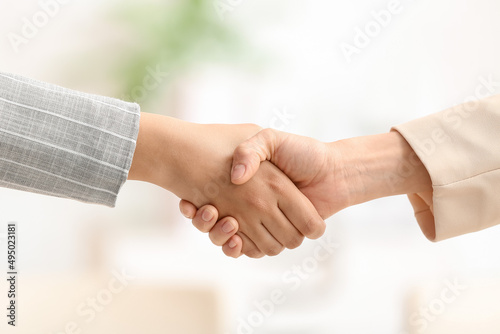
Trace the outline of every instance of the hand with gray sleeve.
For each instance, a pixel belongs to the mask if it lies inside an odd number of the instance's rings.
[[[145,181],[159,186],[199,206],[210,204],[215,206],[221,213],[235,217],[239,222],[238,236],[247,244],[243,250],[250,257],[279,254],[285,247],[294,248],[301,244],[304,237],[317,238],[323,234],[326,225],[312,204],[278,168],[270,163],[263,164],[255,177],[243,186],[233,185],[230,181],[231,155],[236,146],[256,134],[261,128],[255,125],[195,124],[164,116],[140,112],[140,105],[71,90],[16,75],[0,72],[0,186],[86,202],[114,206],[120,189],[127,179]]]

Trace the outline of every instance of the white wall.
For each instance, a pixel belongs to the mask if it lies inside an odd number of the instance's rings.
[[[110,266],[124,266],[145,279],[192,282],[193,286],[207,282],[218,287],[226,302],[227,332],[235,333],[242,319],[258,322],[255,303],[269,298],[274,289],[282,290],[286,298],[253,333],[391,333],[416,332],[419,327],[408,322],[410,314],[432,301],[446,284],[446,280],[457,280],[469,287],[447,308],[446,314],[462,314],[469,300],[491,301],[490,290],[474,289],[487,277],[499,277],[500,228],[496,228],[436,244],[429,243],[419,231],[406,197],[383,199],[348,209],[329,219],[327,234],[321,242],[334,241],[338,246],[336,252],[295,285],[291,283],[289,270],[295,265],[311,265],[310,257],[320,241],[307,241],[303,247],[277,257],[257,261],[228,259],[176,212],[177,199],[154,186],[129,182],[122,191],[117,208],[110,209],[0,189],[0,223],[15,219],[20,225],[22,268],[25,275],[88,270],[90,236],[97,230],[105,245],[103,259]],[[178,110],[166,112],[191,121],[232,123],[254,122],[266,127],[271,126],[278,110],[286,110],[295,116],[283,129],[327,141],[388,131],[392,126],[463,102],[486,77],[500,83],[499,2],[494,0],[430,1],[400,0],[400,12],[348,62],[341,50],[341,43],[353,43],[357,27],[363,29],[375,21],[371,12],[388,8],[390,1],[256,1],[242,0],[224,19],[238,30],[265,62],[256,72],[228,65],[205,66],[189,72],[175,84]],[[31,15],[39,9],[36,1],[3,0],[0,7],[0,68],[79,89],[102,94],[114,94],[113,81],[106,82],[106,74],[91,72],[84,78],[68,77],[68,73],[78,73],[81,60],[78,55],[117,38],[104,12],[119,2],[71,0],[30,43],[15,54],[5,35],[20,28],[20,18]],[[154,111],[172,108],[168,101],[161,100]],[[438,316],[428,325],[443,328],[444,320]],[[500,93],[498,83],[492,93]],[[103,34],[92,33],[105,27]]]

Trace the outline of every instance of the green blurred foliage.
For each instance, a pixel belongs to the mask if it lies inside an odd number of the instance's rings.
[[[113,14],[131,34],[128,38],[132,41],[131,45],[123,50],[116,68],[116,76],[122,84],[126,96],[133,100],[133,90],[143,85],[144,78],[149,75],[148,70],[159,68],[169,73],[167,81],[171,82],[180,74],[202,63],[209,62],[222,62],[226,63],[237,62],[241,64],[248,52],[243,52],[246,48],[241,37],[231,25],[222,20],[216,13],[212,0],[180,0],[155,3],[140,2],[126,3]],[[155,97],[155,92],[149,92],[141,102],[147,102]]]

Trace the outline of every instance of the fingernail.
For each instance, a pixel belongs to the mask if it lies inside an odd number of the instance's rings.
[[[245,172],[245,165],[239,164],[235,166],[234,167],[232,173],[232,178],[233,180],[237,180],[243,177],[243,176]]]
[[[211,220],[214,216],[210,210],[205,210],[202,214],[202,219],[206,222],[212,221]]]
[[[236,247],[237,243],[235,241],[231,240],[230,240],[228,244],[229,248],[230,248],[232,249]]]
[[[232,223],[228,221],[226,221],[222,226],[222,231],[225,233],[229,233],[233,231],[234,229],[234,227]]]

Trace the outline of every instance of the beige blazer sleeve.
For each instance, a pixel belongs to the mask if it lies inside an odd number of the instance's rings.
[[[414,194],[409,196],[414,206],[423,204],[424,208],[416,212],[416,217],[426,236],[433,241],[437,241],[480,230],[500,224],[500,94],[483,100],[464,104],[394,127],[407,140],[426,167],[432,179],[433,189],[432,199],[426,204]],[[424,231],[433,226],[435,231]]]

